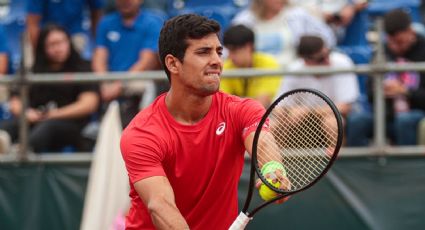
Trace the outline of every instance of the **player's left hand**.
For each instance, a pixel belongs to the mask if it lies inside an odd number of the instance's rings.
[[[280,182],[280,186],[279,189],[285,190],[289,191],[291,188],[291,184],[288,178],[285,176],[283,174],[280,170],[275,170],[275,172],[266,174],[265,177],[268,179],[272,179],[272,183],[276,183],[278,181]],[[287,201],[290,197],[291,196],[286,196],[288,197],[285,197],[276,201],[275,203],[277,204],[281,204]],[[256,183],[255,185],[257,189],[259,189],[263,183],[261,180],[262,179],[257,179]]]

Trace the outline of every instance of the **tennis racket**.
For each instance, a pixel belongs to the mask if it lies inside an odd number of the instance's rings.
[[[253,142],[249,188],[244,206],[241,212],[229,229],[234,230],[244,229],[248,223],[259,210],[276,201],[309,188],[324,176],[336,158],[342,143],[343,130],[341,115],[332,101],[324,94],[317,90],[311,89],[296,89],[283,94],[271,104],[262,118],[256,130]],[[248,209],[255,189],[256,173],[261,182],[276,194],[271,198],[250,211]],[[272,165],[277,169],[266,172],[263,167]]]

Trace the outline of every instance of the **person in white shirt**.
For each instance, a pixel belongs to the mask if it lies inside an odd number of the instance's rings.
[[[359,12],[365,10],[368,4],[366,0],[291,0],[290,2],[295,5],[303,8],[313,15],[324,20],[333,30],[338,41],[338,44],[343,41],[346,36],[352,36],[352,34],[346,34],[346,29],[352,24],[354,19]]]
[[[326,94],[336,105],[344,117],[351,111],[353,103],[357,100],[360,94],[356,75],[352,73],[340,73],[336,74],[316,76],[312,75],[298,76],[286,76],[279,89],[277,96],[296,88],[314,88]],[[301,37],[297,50],[298,59],[289,65],[289,70],[294,71],[306,69],[310,66],[324,66],[346,68],[353,67],[353,63],[349,57],[345,54],[333,51],[326,46],[322,38],[312,35],[307,35]]]
[[[301,36],[307,34],[314,34],[323,37],[328,47],[332,47],[336,45],[336,40],[333,31],[324,21],[317,17],[311,15],[305,10],[299,7],[294,7],[288,4],[286,0],[252,0],[251,7],[244,10],[237,14],[232,21],[233,25],[241,24],[251,28],[254,31],[256,39],[255,44],[255,49],[260,52],[271,54],[277,59],[280,66],[285,67],[296,58],[295,49]]]

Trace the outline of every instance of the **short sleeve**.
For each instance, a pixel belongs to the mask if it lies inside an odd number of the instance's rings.
[[[7,43],[8,43],[4,29],[1,25],[0,27],[0,54],[8,54],[8,47]]]
[[[124,131],[122,136],[120,145],[122,154],[128,173],[130,180],[132,184],[143,179],[154,176],[166,176],[165,172],[162,165],[163,153],[157,139],[153,133],[148,131],[148,128],[142,129],[130,127]]]
[[[159,51],[158,50],[158,44],[159,36],[163,21],[158,17],[154,16],[150,18],[149,23],[146,24],[146,30],[144,36],[147,39],[144,39],[142,44],[141,49],[149,49],[155,52]]]
[[[97,27],[96,32],[96,47],[106,47],[107,41],[107,31],[108,27],[107,22],[105,17],[103,17],[100,21]]]
[[[248,135],[256,130],[260,122],[262,117],[265,113],[265,109],[258,101],[251,99],[244,99],[235,110],[236,116],[238,119],[239,124],[242,128],[242,132],[241,135],[243,140],[246,140],[245,139]]]

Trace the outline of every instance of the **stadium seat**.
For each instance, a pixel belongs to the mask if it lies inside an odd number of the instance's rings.
[[[355,16],[349,25],[347,26],[344,37],[339,43],[340,46],[368,46],[368,42],[366,36],[366,34],[368,30],[368,15],[366,11],[359,11]]]
[[[420,10],[421,0],[389,0],[391,1],[385,0],[373,0],[369,2],[369,4],[367,10],[370,16],[374,17],[383,15],[384,14],[389,11],[394,9],[401,8],[405,10],[410,13],[413,22],[422,22],[422,17],[420,13]]]
[[[187,13],[195,13],[216,20],[220,24],[222,28],[222,33],[230,24],[232,19],[237,12],[239,12],[238,8],[231,5],[224,5],[220,6],[216,5],[210,5],[210,6],[188,7],[179,10],[175,9],[174,9],[168,12],[170,16],[174,16]]]
[[[21,54],[21,48],[22,34],[25,29],[26,8],[26,0],[13,0],[9,2],[9,5],[2,6],[0,17],[0,22],[4,27],[10,49],[10,62],[9,73],[13,74],[19,67],[22,55]]]
[[[367,45],[363,45],[361,46],[339,46],[338,49],[342,52],[346,54],[352,59],[355,64],[367,64],[371,61],[372,57],[372,50],[371,46]],[[358,75],[357,77],[359,85],[360,91],[360,97],[357,104],[359,109],[365,111],[371,111],[371,106],[368,100],[367,91],[367,80],[368,76],[362,75]]]
[[[199,7],[206,6],[217,6],[230,5],[236,7],[244,7],[248,5],[250,1],[251,0],[168,0],[168,9],[177,9],[179,10],[185,8]]]
[[[25,19],[23,18],[15,18],[14,20],[3,23],[4,29],[7,37],[9,48],[10,56],[10,68],[9,73],[14,74],[19,67],[21,60],[22,55],[21,53],[21,49],[22,35],[25,29]]]

